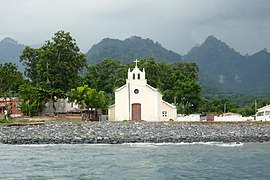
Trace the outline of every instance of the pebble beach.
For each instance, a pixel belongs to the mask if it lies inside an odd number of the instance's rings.
[[[239,142],[266,142],[270,141],[270,124],[261,122],[221,123],[204,123],[206,122],[198,123],[162,122],[157,123],[137,122],[96,122],[78,123],[54,122],[35,125],[11,126],[0,126],[0,143],[7,144],[86,144],[111,144],[134,143],[174,143],[211,142],[222,142],[226,143]]]

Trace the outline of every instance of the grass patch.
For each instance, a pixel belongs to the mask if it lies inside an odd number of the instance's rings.
[[[0,119],[0,124],[6,124],[13,123],[13,120],[11,119]]]

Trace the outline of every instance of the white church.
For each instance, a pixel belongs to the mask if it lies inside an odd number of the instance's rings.
[[[162,93],[155,88],[147,84],[147,80],[145,78],[145,68],[142,72],[137,66],[138,60],[133,61],[136,63],[135,68],[131,71],[129,68],[128,73],[128,79],[126,80],[126,84],[119,88],[115,90],[115,104],[109,107],[108,112],[109,120],[113,121],[134,120],[141,121],[139,120],[156,122],[161,121],[175,121],[177,117],[177,110],[175,105],[169,103],[162,100]]]

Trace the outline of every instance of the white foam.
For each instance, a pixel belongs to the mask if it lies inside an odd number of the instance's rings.
[[[125,143],[121,145],[125,145],[132,146],[141,147],[139,146],[143,147],[147,147],[160,146],[177,145],[208,145],[212,146],[227,147],[239,147],[244,145],[244,143],[237,143],[235,142],[231,143],[215,142],[193,142],[191,143],[181,142],[179,143]]]
[[[155,143],[123,143],[122,145],[134,146],[139,147],[153,147],[157,144]]]
[[[21,145],[16,145],[14,146],[27,147],[43,147],[54,146],[65,145],[63,144],[19,144]]]
[[[121,145],[127,146],[142,147],[149,147],[166,146],[171,146],[186,145],[184,146],[191,145],[206,145],[210,146],[229,147],[240,147],[244,145],[244,143],[238,143],[234,142],[232,143],[214,142],[193,142],[191,143],[182,142],[178,143],[132,143],[114,144],[30,144],[12,145],[12,146],[31,147],[42,147],[61,146],[72,146],[76,145],[93,146],[102,146]]]
[[[195,144],[208,145],[212,146],[227,147],[237,147],[242,146],[245,144],[243,143],[238,143],[234,142],[230,143],[216,142],[195,142],[190,144]]]

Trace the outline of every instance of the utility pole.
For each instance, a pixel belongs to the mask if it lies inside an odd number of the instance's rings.
[[[257,101],[255,99],[254,106],[255,110],[255,114],[256,114],[257,108]]]

